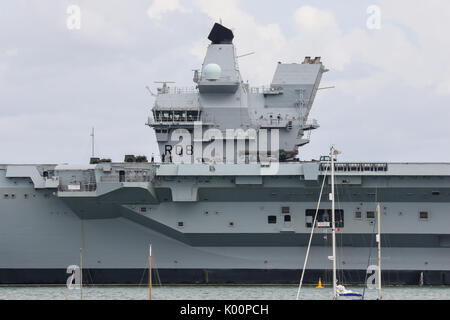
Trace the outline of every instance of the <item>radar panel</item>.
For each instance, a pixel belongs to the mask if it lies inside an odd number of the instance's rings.
[[[212,44],[231,44],[234,37],[233,32],[229,29],[221,25],[222,24],[215,23],[208,37],[209,40],[212,41]]]

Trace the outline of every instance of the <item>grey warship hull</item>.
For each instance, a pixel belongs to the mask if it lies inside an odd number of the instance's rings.
[[[83,248],[84,282],[95,284],[145,284],[147,277],[148,244],[152,243],[155,281],[163,283],[294,283],[298,281],[310,231],[308,211],[315,208],[323,174],[320,162],[300,163],[280,164],[279,174],[272,176],[257,175],[260,165],[216,165],[214,172],[209,165],[141,164],[115,163],[80,167],[62,166],[5,165],[0,168],[2,222],[0,226],[0,279],[2,284],[62,284],[67,280],[67,266],[80,264],[80,248]],[[422,273],[425,284],[448,284],[450,272],[449,198],[450,192],[450,164],[353,164],[337,163],[337,191],[342,214],[337,238],[340,255],[338,265],[347,283],[363,283],[368,263],[375,263],[375,254],[369,259],[370,252],[374,246],[374,220],[371,215],[378,201],[382,203],[382,238],[383,282],[389,284],[418,284]],[[326,281],[331,265],[327,258],[330,252],[329,228],[325,226],[319,229],[314,236],[307,276],[307,281],[316,282],[319,276]],[[90,183],[82,184],[79,190],[69,190],[70,179],[81,174]],[[384,171],[342,171],[353,166]],[[118,173],[124,170],[134,173],[123,177]],[[52,177],[43,177],[42,171],[51,172]],[[268,223],[268,217],[274,217],[277,223]]]
[[[303,162],[298,160],[299,148],[309,142],[311,131],[319,127],[318,122],[307,119],[325,70],[320,57],[307,57],[300,63],[278,63],[270,87],[253,89],[241,79],[231,30],[216,23],[209,36],[210,42],[201,71],[194,72],[195,89],[172,88],[165,83],[159,88],[148,124],[155,132],[161,156],[161,160],[147,162],[144,157],[126,156],[124,163],[117,163],[92,157],[89,165],[0,165],[0,284],[61,284],[66,282],[68,266],[80,264],[80,247],[83,264],[83,282],[94,284],[142,284],[147,282],[148,246],[152,244],[155,283],[298,283],[312,225],[317,224],[306,274],[306,281],[317,283],[319,277],[327,283],[332,265],[327,257],[331,254],[330,241],[329,160]],[[338,266],[342,283],[364,283],[368,266],[375,263],[375,215],[377,203],[381,203],[381,233],[383,280],[385,284],[418,284],[421,278],[424,284],[450,284],[450,163],[353,163],[335,162]],[[321,200],[317,220],[313,222],[317,201]],[[324,185],[323,197],[319,200],[322,181]]]

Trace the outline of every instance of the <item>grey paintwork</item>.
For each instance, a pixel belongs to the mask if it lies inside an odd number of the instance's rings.
[[[274,163],[206,163],[102,163],[90,165],[0,165],[0,268],[64,268],[79,261],[79,248],[84,247],[84,266],[90,268],[146,268],[148,244],[153,244],[154,260],[157,268],[299,269],[303,262],[309,231],[305,210],[315,208],[319,197],[320,184],[325,175],[326,163],[317,161]],[[377,201],[382,202],[383,268],[391,270],[450,270],[450,163],[343,163],[337,162],[336,175],[338,208],[344,210],[344,226],[339,231],[341,250],[339,267],[349,269],[366,269],[370,241],[374,233],[374,219],[367,217],[366,212],[375,211]],[[154,110],[167,111],[176,110],[199,111],[203,130],[213,127],[222,130],[230,128],[280,128],[280,149],[294,153],[302,143],[304,131],[319,127],[306,121],[324,69],[319,59],[307,59],[301,64],[278,64],[271,86],[265,89],[253,89],[241,81],[233,44],[210,44],[203,64],[216,63],[222,66],[222,78],[213,84],[198,76],[199,89],[181,90],[163,85],[156,99]],[[309,265],[311,269],[330,269],[328,228],[319,228],[315,237]],[[161,132],[156,135],[162,152],[165,144],[173,144],[169,134],[176,128],[192,128],[193,122],[151,119],[148,124]],[[321,208],[331,208],[327,197],[330,183],[327,178]],[[277,223],[268,224],[268,215],[277,216]],[[420,219],[420,212],[428,212],[428,219]],[[283,212],[282,207],[289,207],[289,213]],[[361,219],[355,216],[356,211],[362,213]],[[290,221],[283,220],[286,215],[291,215]]]

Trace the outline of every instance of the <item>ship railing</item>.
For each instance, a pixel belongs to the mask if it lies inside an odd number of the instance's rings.
[[[162,89],[162,88],[158,90],[158,93],[161,94],[183,94],[194,93],[198,93],[198,89],[194,87],[168,87],[164,89]]]
[[[197,117],[188,117],[190,118],[182,117],[177,118],[161,117],[157,117],[156,119],[149,117],[148,118],[148,122],[149,124],[166,123],[170,124],[187,123],[192,123],[196,121],[201,121],[201,117],[199,116]]]
[[[319,126],[318,121],[315,119],[310,119],[305,122],[305,126]]]
[[[346,172],[369,172],[367,171],[376,172],[384,172],[388,171],[388,163],[335,163],[334,165],[335,171]],[[323,171],[330,170],[331,164],[329,163],[321,163],[318,170]]]
[[[147,125],[152,126],[183,126],[187,125],[191,126],[194,125],[194,122],[201,122],[204,124],[211,124],[215,123],[213,118],[209,117],[201,116],[193,118],[191,118],[185,119],[187,118],[173,119],[160,117],[155,119],[151,117],[148,117]]]
[[[260,118],[256,120],[256,121],[259,126],[266,127],[287,127],[293,123],[294,119],[284,119],[275,117],[273,118]]]
[[[259,94],[278,94],[282,93],[282,90],[277,88],[264,86],[259,86],[261,87],[251,87],[250,89],[250,93]]]
[[[149,182],[151,181],[150,176],[143,176],[145,175],[139,176],[127,176],[129,175],[123,176],[118,175],[115,175],[111,176],[101,176],[100,179],[101,182],[111,183],[130,182]]]
[[[90,192],[95,191],[97,186],[96,183],[91,182],[89,183],[71,183],[66,185],[60,184],[58,187],[58,191],[69,192]]]

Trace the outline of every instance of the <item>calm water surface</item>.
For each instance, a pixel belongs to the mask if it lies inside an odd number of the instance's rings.
[[[233,300],[258,299],[292,300],[296,298],[297,287],[291,286],[175,286],[161,287],[152,287],[153,299],[166,300],[203,300],[226,299]],[[0,299],[20,300],[24,299],[31,300],[45,299],[56,300],[80,300],[80,290],[69,290],[65,287],[0,287]],[[96,300],[135,300],[148,299],[148,287],[110,286],[83,287],[83,299]],[[411,300],[435,300],[450,299],[450,287],[385,287],[382,292],[385,300],[396,300],[400,299]],[[301,299],[322,300],[330,299],[332,295],[332,288],[317,289],[313,287],[303,287]],[[377,291],[366,289],[366,299],[377,299]],[[363,287],[346,287],[354,291],[362,293]]]

